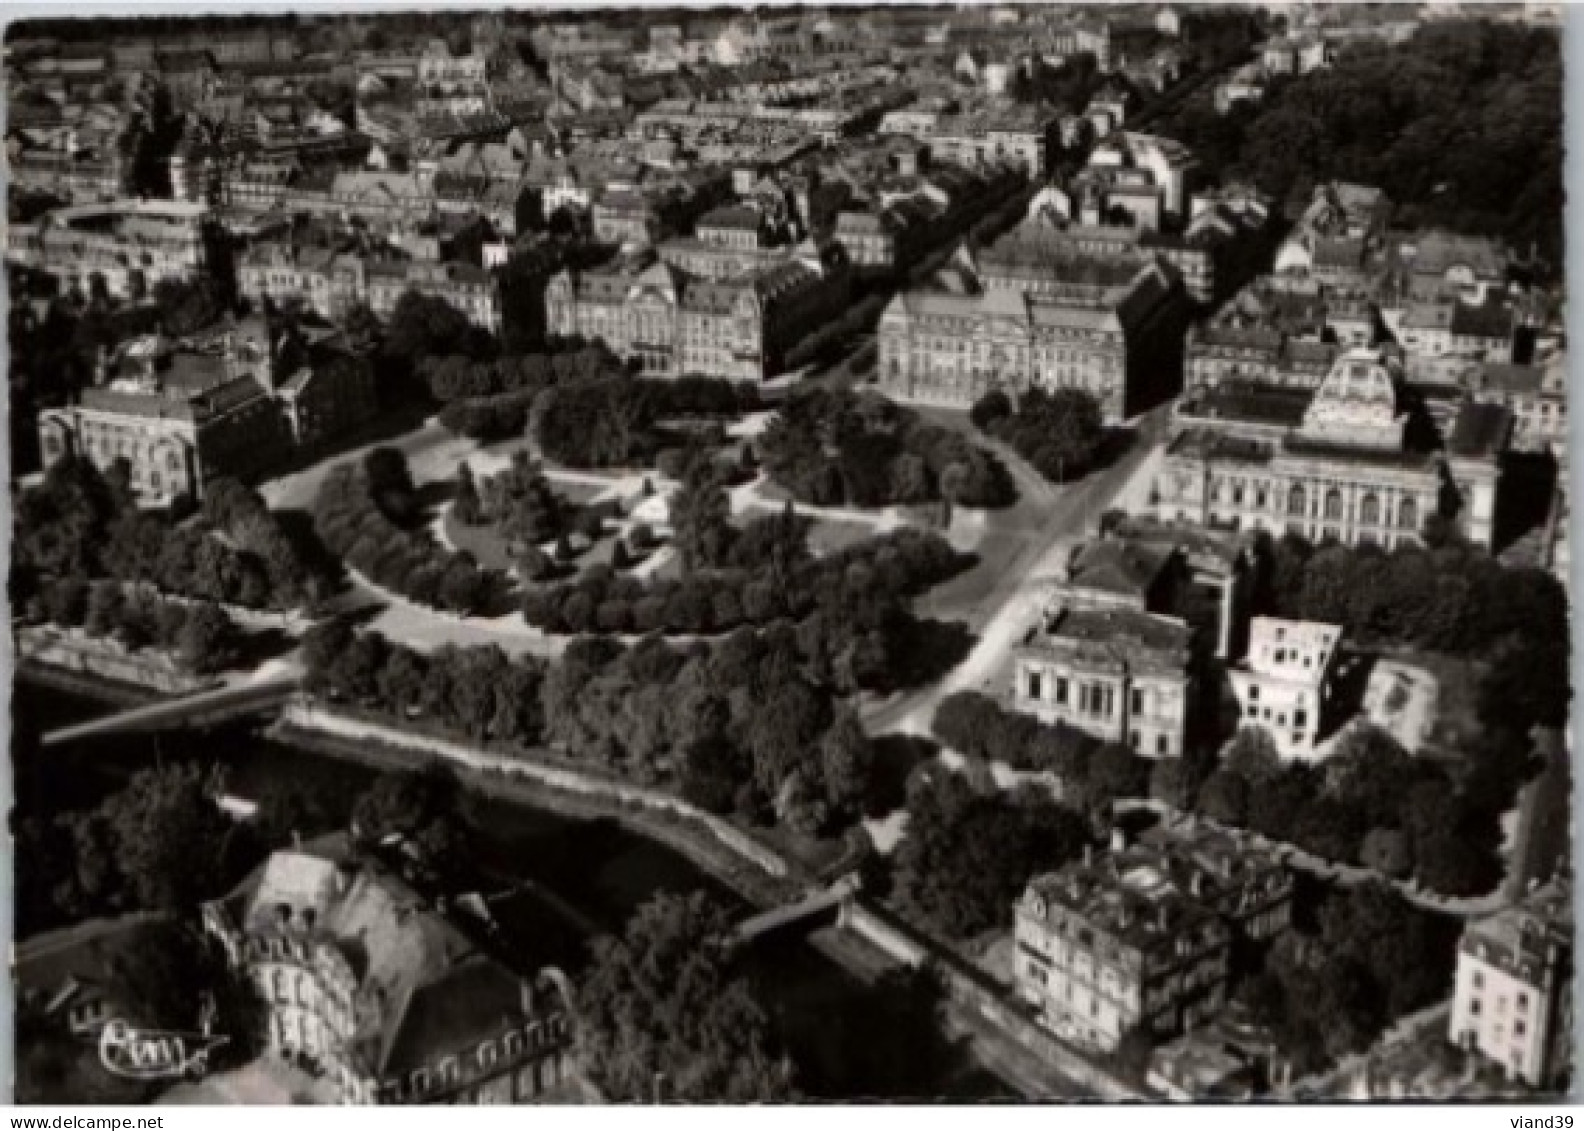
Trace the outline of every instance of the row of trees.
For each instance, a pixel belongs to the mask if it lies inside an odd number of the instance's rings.
[[[444,648],[428,655],[333,621],[312,630],[303,644],[309,689],[388,716],[403,726],[424,723],[446,732],[520,751],[549,743],[571,760],[627,779],[676,790],[703,808],[767,823],[779,822],[811,836],[843,827],[862,813],[872,787],[872,757],[862,727],[832,689],[816,680],[790,626],[781,623],[762,632],[743,630],[715,644],[677,648],[653,637],[628,648],[609,638],[580,638],[552,666],[531,657],[509,658],[496,647]]]
[[[996,458],[954,431],[924,422],[915,414],[880,397],[821,387],[794,396],[783,404],[758,442],[760,457],[769,476],[803,502],[825,506],[848,504],[861,507],[924,503],[939,500],[970,506],[1002,506],[1014,500],[1013,486]]]
[[[449,552],[426,534],[405,528],[418,517],[417,497],[402,454],[391,449],[375,449],[360,465],[346,464],[333,469],[320,488],[314,507],[314,528],[325,546],[373,581],[417,603],[467,615],[495,604],[508,581],[500,574],[480,567],[470,554]]]
[[[651,463],[658,453],[675,442],[660,426],[662,421],[680,418],[729,418],[763,407],[758,390],[750,384],[703,377],[652,379],[615,375],[574,385],[566,384],[549,388],[533,401],[530,417],[531,432],[545,454],[559,462],[574,467],[632,466]]]
[[[1105,434],[1100,406],[1092,394],[1084,390],[1063,387],[1050,392],[1035,386],[1021,394],[1015,408],[1006,393],[996,389],[984,395],[971,409],[971,419],[978,428],[1008,444],[1050,481],[1061,484],[1088,474],[1103,450]]]
[[[170,514],[140,509],[130,486],[130,467],[123,457],[104,475],[86,458],[68,454],[52,465],[39,485],[22,492],[17,504],[16,579],[23,600],[37,580],[47,578],[85,580],[104,577],[152,586],[168,594],[253,608],[288,608],[325,598],[336,585],[330,566],[290,533],[252,490],[223,477],[210,483],[203,512],[179,523]]]
[[[577,1046],[583,1071],[608,1099],[618,1102],[747,1103],[797,1100],[797,1071],[747,977],[733,969],[730,953],[732,921],[727,909],[701,892],[686,896],[661,895],[637,909],[621,936],[597,939],[588,975],[580,987]]]
[[[112,637],[130,651],[152,646],[170,653],[185,670],[196,675],[210,675],[225,669],[235,657],[240,638],[237,627],[225,610],[211,602],[190,602],[167,599],[137,589],[129,590],[121,581],[86,582],[79,578],[43,579],[27,606],[29,618],[66,627],[82,627],[91,637]]]
[[[1151,790],[1151,762],[1121,744],[1104,742],[1065,724],[1048,725],[1027,714],[1003,708],[995,699],[979,692],[965,691],[951,694],[939,704],[932,722],[932,732],[943,744],[978,766],[998,762],[1017,770],[1050,773],[1058,780],[1063,801],[1075,810],[1101,816],[1109,812],[1110,803],[1117,798],[1143,797]]]

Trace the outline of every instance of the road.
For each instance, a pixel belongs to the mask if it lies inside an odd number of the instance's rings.
[[[1021,482],[1034,473],[1010,460],[1021,491],[1035,492],[1048,499],[1038,525],[1030,530],[1002,529],[998,533],[1018,539],[1020,548],[998,561],[988,556],[974,568],[991,572],[995,581],[966,611],[965,621],[978,638],[968,656],[939,682],[873,706],[863,718],[872,735],[895,731],[926,734],[938,703],[953,692],[983,687],[1043,604],[1048,583],[1072,546],[1097,527],[1100,516],[1148,469],[1166,434],[1170,411],[1163,406],[1139,418],[1135,443],[1115,463],[1075,483],[1054,487],[1041,480],[1031,485]],[[982,520],[992,529],[998,520],[992,513]]]

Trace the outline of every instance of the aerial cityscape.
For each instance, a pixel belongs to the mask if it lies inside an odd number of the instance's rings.
[[[1431,2],[533,10],[24,20],[5,35],[12,540],[15,1098],[33,1104],[1426,1101],[1554,1099],[1573,1087],[1570,677],[1561,14],[1552,5]]]

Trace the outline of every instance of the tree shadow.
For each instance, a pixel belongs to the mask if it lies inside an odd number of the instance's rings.
[[[802,940],[786,935],[757,948],[755,976],[764,986],[777,1027],[799,1068],[798,1086],[813,1099],[865,1102],[936,1101],[983,1096],[982,1083],[961,1096],[956,1085],[977,1070],[966,1040],[949,1036],[943,1028],[945,994],[938,978],[927,970],[891,969],[869,984],[862,984]],[[791,967],[790,978],[781,978],[777,971]]]
[[[305,510],[284,508],[271,511],[304,566],[310,573],[330,578],[339,586],[345,582],[346,570],[344,562],[328,550],[315,529],[311,515]]]
[[[1339,731],[1362,712],[1365,695],[1378,658],[1372,653],[1343,653],[1333,678],[1331,700],[1322,721],[1316,740],[1323,742]]]
[[[229,666],[237,670],[251,670],[268,661],[284,655],[296,646],[297,640],[281,629],[271,627],[241,633],[232,662]]]
[[[966,658],[978,638],[964,622],[908,616],[905,625],[900,629],[894,642],[893,655],[897,658],[883,686],[874,690],[895,691],[912,689],[930,684],[943,677]]]

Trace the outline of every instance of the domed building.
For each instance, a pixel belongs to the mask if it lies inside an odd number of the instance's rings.
[[[1489,548],[1495,531],[1499,457],[1512,428],[1511,415],[1502,406],[1465,401],[1458,405],[1440,445],[1409,443],[1408,413],[1397,358],[1386,350],[1354,347],[1341,354],[1310,399],[1241,397],[1232,386],[1179,408],[1174,423],[1174,436],[1155,481],[1151,504],[1158,518],[1236,530],[1263,530],[1277,536],[1290,532],[1315,541],[1333,539],[1350,545],[1370,541],[1388,549],[1405,540],[1417,540],[1432,515],[1452,520],[1470,541]]]

